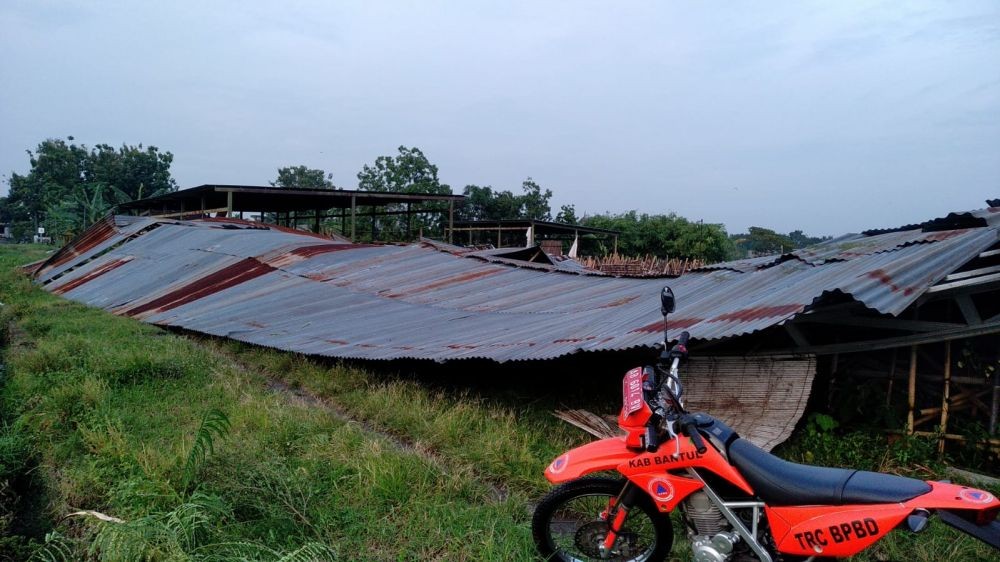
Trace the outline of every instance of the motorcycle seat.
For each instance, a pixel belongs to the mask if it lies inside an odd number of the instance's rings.
[[[864,471],[797,464],[784,460],[757,447],[745,439],[738,438],[729,445],[729,461],[737,468],[759,497],[767,504],[776,506],[799,505],[832,505],[896,503],[906,501],[930,491],[932,487],[925,481],[893,475]]]

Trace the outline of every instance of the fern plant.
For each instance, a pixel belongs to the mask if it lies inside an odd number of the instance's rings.
[[[74,548],[71,541],[56,531],[52,531],[45,535],[44,542],[32,555],[29,559],[29,562],[70,562],[76,559],[74,555]]]
[[[194,441],[183,465],[181,487],[181,493],[187,493],[209,454],[214,453],[214,440],[224,438],[231,428],[231,424],[227,416],[221,410],[213,409],[206,412],[195,435]]]

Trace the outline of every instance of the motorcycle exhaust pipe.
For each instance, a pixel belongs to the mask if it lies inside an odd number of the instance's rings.
[[[908,530],[914,533],[919,533],[927,529],[929,521],[930,513],[928,510],[920,508],[913,511],[905,520],[905,524]]]

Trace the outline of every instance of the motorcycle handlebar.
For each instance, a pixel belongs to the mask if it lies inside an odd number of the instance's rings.
[[[678,339],[678,345],[687,347],[686,346],[690,338],[690,336],[689,332],[685,331],[683,331],[680,335]]]
[[[703,455],[707,450],[707,448],[700,433],[697,428],[697,424],[693,421],[691,421],[682,425],[683,432],[690,437],[698,453]]]

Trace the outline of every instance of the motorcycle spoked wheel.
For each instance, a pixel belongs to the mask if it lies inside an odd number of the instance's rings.
[[[605,561],[626,562],[658,562],[666,559],[672,547],[673,537],[672,523],[667,515],[660,512],[645,494],[629,511],[614,552],[607,558],[600,558],[598,547],[607,534],[607,523],[599,516],[607,509],[610,500],[619,496],[625,484],[626,480],[596,477],[575,480],[555,488],[542,499],[535,510],[532,520],[533,539],[544,560],[568,562]]]

